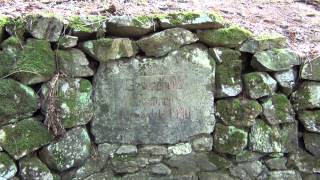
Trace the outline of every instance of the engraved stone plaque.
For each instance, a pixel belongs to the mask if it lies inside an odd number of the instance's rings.
[[[145,58],[139,57],[128,59],[123,59],[106,63],[101,63],[97,72],[94,78],[94,90],[93,98],[94,104],[94,117],[91,128],[93,134],[97,143],[107,142],[112,143],[145,144],[173,144],[179,142],[188,140],[190,137],[198,134],[209,133],[213,131],[215,122],[214,115],[214,101],[213,97],[214,77],[214,67],[212,60],[208,54],[207,49],[203,46],[198,44],[185,46],[176,51],[169,53],[166,57],[158,58]]]

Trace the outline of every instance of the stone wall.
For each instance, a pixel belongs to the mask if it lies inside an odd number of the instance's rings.
[[[122,16],[109,18],[95,16],[62,18],[49,15],[32,15],[15,19],[4,18],[0,20],[1,33],[0,74],[0,179],[62,179],[66,180],[77,179],[122,179],[126,180],[157,179],[172,180],[176,179],[209,180],[231,179],[310,180],[320,179],[320,121],[320,58],[304,63],[287,46],[285,37],[275,34],[256,36],[241,27],[227,23],[219,15],[211,13],[181,13],[175,14],[133,17]]]

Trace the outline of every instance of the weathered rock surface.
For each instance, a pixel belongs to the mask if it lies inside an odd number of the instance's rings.
[[[4,152],[0,152],[0,179],[9,179],[15,176],[16,172],[17,172],[17,168],[14,162],[10,157],[9,155],[8,155]]]
[[[58,48],[61,49],[71,48],[77,46],[78,41],[78,37],[69,35],[67,35],[60,37],[60,38],[58,42]]]
[[[90,121],[93,116],[92,103],[91,96],[92,90],[92,86],[89,80],[78,78],[61,78],[56,82],[57,94],[56,106],[55,106],[58,110],[56,114],[58,118],[60,118],[65,128],[69,128],[80,125],[85,125]],[[48,107],[48,101],[47,97],[49,93],[49,89],[51,81],[48,83],[43,85],[41,89],[42,99],[42,108],[45,113]]]
[[[19,53],[17,57],[17,61],[14,66],[11,72],[16,79],[25,84],[34,84],[44,82],[49,80],[54,74],[56,67],[55,62],[54,53],[51,48],[50,42],[44,40],[28,39],[26,44],[23,48]]]
[[[295,87],[296,87],[296,80],[298,76],[298,73],[296,69],[292,68],[291,69],[282,71],[275,72],[274,75],[275,80],[277,81],[281,89],[281,91],[287,95],[290,95]]]
[[[47,40],[51,42],[57,42],[59,38],[63,28],[63,24],[62,20],[58,19],[59,18],[52,16],[48,16],[37,15],[33,16],[29,16],[27,19],[27,24],[26,28],[29,33],[35,38],[39,39],[43,39]]]
[[[298,114],[298,118],[303,125],[306,130],[312,132],[320,133],[320,111],[300,111]]]
[[[221,179],[226,180],[234,180],[234,178],[230,176],[227,172],[203,172],[199,173],[199,180],[223,180]]]
[[[70,130],[60,139],[56,141],[41,149],[39,153],[42,160],[51,168],[60,172],[68,169],[73,167],[77,167],[84,164],[90,155],[91,149],[91,144],[89,136],[85,128],[81,127],[77,127]]]
[[[115,155],[111,160],[111,167],[113,171],[117,174],[132,173],[138,172],[140,168],[142,168],[146,167],[149,163],[147,158],[143,156],[139,156],[127,154],[124,154],[120,155]]]
[[[230,167],[231,167],[232,163],[231,161],[224,157],[219,155],[212,151],[210,151],[208,157],[210,162],[216,165],[218,169],[226,169]]]
[[[300,171],[302,172],[309,173],[319,173],[320,171],[320,162],[319,158],[315,158],[315,157],[305,152],[301,151],[297,152],[296,152],[289,155],[288,164],[291,165],[292,165]]]
[[[283,170],[287,169],[287,165],[286,167],[287,162],[287,158],[285,157],[281,157],[277,158],[271,158],[267,160],[265,160],[265,163],[267,167],[271,170]]]
[[[180,13],[172,13],[164,15],[157,17],[160,23],[160,27],[163,28],[167,29],[168,28],[179,27],[191,30],[204,29],[215,29],[220,28],[224,26],[224,21],[223,17],[217,14],[213,13],[206,13],[186,12],[182,12]]]
[[[71,77],[84,77],[93,76],[94,72],[93,71],[89,66],[89,62],[84,53],[77,49],[75,49],[71,48],[73,49],[63,50],[57,50],[56,53],[56,57],[58,61],[59,65],[59,69],[68,76]]]
[[[113,157],[116,151],[119,147],[121,145],[116,144],[102,143],[104,144],[99,144],[98,147],[98,152],[101,157],[102,160],[107,160],[110,158],[108,157]]]
[[[126,57],[130,57],[134,56],[137,52],[138,50],[137,46],[134,42],[127,38],[117,38],[113,39],[109,38],[101,38],[101,39],[85,41],[85,42],[81,44],[82,49],[89,55],[96,60],[102,62],[107,62],[111,60],[114,60]]]
[[[137,44],[144,53],[148,56],[158,57],[163,56],[174,50],[180,49],[179,48],[183,45],[190,44],[195,42],[198,40],[197,36],[190,31],[180,28],[171,28],[173,29],[169,29],[161,31],[146,37],[144,37],[137,41]]]
[[[51,172],[50,171],[46,165],[39,159],[35,156],[29,156],[19,160],[19,166],[20,172],[19,170],[19,175],[22,180],[31,180],[29,179],[40,180],[44,179],[51,180],[57,180],[61,178],[57,175]]]
[[[0,82],[0,126],[5,124],[12,123],[24,118],[30,117],[39,107],[39,98],[33,89],[14,80],[8,79],[1,79]]]
[[[236,162],[242,162],[253,161],[258,160],[265,155],[263,153],[248,151],[249,150],[244,150],[246,151],[243,151],[240,153],[236,155]]]
[[[33,118],[28,118],[30,119],[25,119],[14,124],[3,126],[0,130],[0,146],[11,156],[15,159],[19,159],[33,151],[38,149],[42,146],[47,144],[53,140],[53,135],[48,132],[47,128],[43,126],[41,122],[37,119]]]
[[[190,143],[178,143],[178,144],[171,146],[168,147],[168,151],[169,155],[183,155],[190,154],[192,152],[192,148]]]
[[[248,134],[245,130],[239,129],[233,126],[225,126],[221,124],[217,124],[215,128],[213,146],[215,150],[222,153],[226,153],[234,155],[239,154],[247,145],[247,140]]]
[[[257,179],[258,176],[264,171],[266,171],[266,167],[259,161],[253,161],[251,162],[247,162],[241,163],[231,167],[230,170],[231,175],[232,175],[243,180],[252,180]]]
[[[216,30],[199,30],[197,34],[201,42],[209,46],[210,47],[220,46],[232,48],[237,48],[246,40],[253,35],[252,34],[251,32],[245,29],[235,25],[231,25],[231,26],[224,28]]]
[[[286,37],[280,34],[265,34],[255,37],[251,38],[244,42],[241,46],[240,51],[244,52],[248,52],[253,54],[260,51],[263,51],[276,48],[284,48],[286,45]]]
[[[318,157],[320,157],[320,134],[314,133],[304,133],[303,137],[304,141],[305,148],[311,153],[315,156]]]
[[[136,37],[134,38],[140,37],[149,33],[156,30],[156,23],[153,17],[143,16],[138,16],[134,17],[128,16],[114,16],[107,21],[107,32],[111,34],[111,35],[123,37]]]
[[[137,154],[137,147],[134,145],[122,145],[117,149],[116,154],[119,155],[126,154],[128,155]]]
[[[308,81],[304,81],[306,82],[302,82],[302,83],[299,87],[292,95],[292,99],[295,109],[301,110],[308,109],[319,108],[320,106],[320,94],[319,96],[320,90],[320,83]]]
[[[216,98],[220,98],[238,95],[242,90],[241,71],[242,73],[242,62],[240,59],[241,52],[227,48],[212,48],[208,50],[212,57],[213,56],[216,61],[216,79],[215,94]]]
[[[256,99],[266,96],[270,96],[270,95],[274,94],[275,91],[277,87],[277,82],[268,74],[264,72],[251,72],[253,73],[248,73],[243,75],[243,79],[245,88],[246,94],[248,94],[251,98]]]
[[[255,124],[252,126],[250,136],[249,135],[250,146],[251,150],[265,153],[282,152],[286,153],[289,152],[294,152],[297,150],[298,146],[298,134],[297,125],[296,123],[284,124],[281,128],[278,126],[271,126],[267,124],[262,120],[257,120]]]
[[[79,39],[96,38],[103,37],[106,31],[106,17],[102,16],[94,15],[90,15],[86,16],[72,16],[69,18],[69,22],[66,26],[71,29],[72,36],[73,35],[79,37]]]
[[[210,136],[205,136],[201,137],[193,139],[191,144],[194,151],[211,151],[212,149],[213,142],[213,138]]]
[[[243,98],[236,98],[232,99],[220,100],[216,101],[216,116],[220,119],[227,125],[235,126],[240,127],[248,127],[252,126],[255,122],[255,118],[261,113],[262,113],[262,108],[260,104],[256,101]]]
[[[263,114],[269,124],[274,125],[282,123],[287,123],[294,122],[295,120],[295,113],[288,98],[283,94],[275,94],[270,98],[265,101],[262,105],[263,109]]]
[[[299,172],[292,170],[285,170],[281,171],[270,171],[268,176],[268,180],[302,180],[302,178]]]
[[[173,51],[166,57],[158,59],[140,58],[139,59],[133,58],[126,62],[120,61],[106,64],[102,63],[94,78],[94,87],[95,91],[93,96],[94,106],[94,117],[91,129],[97,143],[108,142],[115,143],[138,144],[172,144],[182,141],[186,141],[190,137],[199,134],[212,132],[215,121],[213,114],[213,95],[212,91],[214,79],[214,66],[210,65],[211,60],[206,48],[200,45],[190,45],[183,47],[177,51]]]
[[[302,79],[311,80],[320,81],[320,57],[319,57],[310,61],[306,61],[302,66],[300,72],[300,76]]]
[[[252,59],[251,64],[255,69],[262,71],[281,71],[289,69],[296,65],[300,65],[302,63],[301,62],[298,56],[292,51],[288,49],[273,49],[271,50],[258,52],[254,55]]]
[[[151,171],[153,174],[160,175],[167,175],[171,174],[171,169],[166,165],[162,163],[158,163],[160,164],[157,164],[151,167]]]

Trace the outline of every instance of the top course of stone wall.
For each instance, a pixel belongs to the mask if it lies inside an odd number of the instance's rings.
[[[196,180],[224,179],[237,180],[319,179],[320,165],[320,124],[320,68],[319,57],[310,62],[302,62],[294,52],[287,48],[286,38],[278,34],[267,34],[256,37],[248,30],[225,21],[216,13],[186,12],[182,13],[133,17],[121,16],[107,18],[98,16],[78,17],[57,17],[51,14],[26,16],[15,19],[1,18],[0,25],[0,179],[74,179],[173,180],[177,179]]]

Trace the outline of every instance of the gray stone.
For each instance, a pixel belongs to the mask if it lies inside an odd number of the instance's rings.
[[[299,172],[292,170],[285,170],[281,171],[270,171],[268,176],[268,180],[302,180],[302,178]]]
[[[112,172],[107,170],[108,171],[105,171],[93,174],[83,179],[86,180],[121,180],[120,176],[119,178],[117,177],[118,178],[114,177],[114,176]]]
[[[300,171],[306,173],[319,173],[320,171],[320,159],[313,156],[307,153],[302,151],[298,151],[289,155],[288,164],[288,166],[293,166],[299,170]]]
[[[319,110],[313,111],[309,111],[305,110],[307,111],[300,111],[298,114],[298,118],[300,122],[302,122],[303,125],[306,130],[312,132],[320,133],[320,112]]]
[[[227,48],[211,48],[210,50],[209,48],[209,53],[213,56],[216,61],[217,66],[216,67],[216,80],[215,95],[217,98],[221,98],[225,97],[234,96],[238,95],[242,90],[241,72],[242,70],[242,62],[240,59],[241,52]]]
[[[147,158],[143,156],[139,156],[122,154],[123,155],[115,155],[111,160],[111,167],[113,171],[117,174],[129,173],[133,173],[139,171],[140,168],[142,168],[146,167],[149,163]]]
[[[15,176],[16,172],[17,172],[17,168],[14,162],[10,157],[9,155],[8,155],[4,152],[0,152],[0,179],[9,179]]]
[[[63,50],[57,50],[56,53],[56,57],[58,61],[59,65],[59,69],[65,74],[70,77],[84,77],[93,76],[94,72],[89,66],[89,62],[84,53],[81,51],[77,49],[71,48],[73,49]]]
[[[116,152],[117,155],[128,154],[126,155],[131,154],[137,154],[137,147],[134,145],[121,145]]]
[[[137,44],[144,53],[148,56],[158,57],[163,56],[167,54],[172,51],[179,49],[180,47],[184,45],[193,43],[197,41],[198,39],[195,34],[194,34],[190,31],[180,28],[172,28],[174,29],[169,29],[161,31],[146,37],[144,37],[137,41]]]
[[[39,97],[33,89],[29,87],[11,79],[1,79],[0,82],[0,126],[18,121],[18,120],[29,117],[39,108],[40,104]]]
[[[250,136],[249,135],[250,143],[250,147],[253,151],[264,152],[262,153],[283,152],[285,153],[290,152],[294,152],[297,150],[298,146],[298,136],[297,123],[283,124],[282,127],[276,126],[271,126],[266,123],[262,120],[257,120],[255,124],[252,126]]]
[[[127,38],[117,38],[113,39],[109,38],[100,38],[102,39],[92,40],[86,41],[81,44],[80,45],[84,52],[86,53],[96,60],[102,62],[107,62],[111,60],[114,60],[126,57],[131,57],[135,55],[138,51],[137,45],[134,42]]]
[[[71,48],[77,46],[78,41],[78,37],[69,35],[67,35],[60,37],[60,38],[58,42],[58,48],[61,49]]]
[[[200,173],[199,174],[199,180],[234,180],[234,178],[230,176],[227,172],[202,172]]]
[[[251,38],[244,42],[241,46],[240,51],[244,52],[248,52],[253,54],[257,52],[262,51],[268,50],[276,48],[283,48],[286,46],[286,42],[287,38],[284,36],[280,34],[275,33],[273,34],[265,34],[255,37]]]
[[[165,146],[155,145],[145,145],[143,146],[139,149],[139,153],[154,155],[159,155],[166,156],[168,154],[168,150]]]
[[[89,80],[78,78],[61,78],[56,81],[56,90],[57,94],[55,107],[57,110],[56,117],[60,119],[62,123],[65,128],[70,128],[75,126],[84,125],[88,123],[91,119],[93,115],[92,108],[92,99],[91,101],[92,86]],[[41,96],[42,104],[42,109],[46,114],[47,110],[49,101],[48,97],[49,93],[49,87],[51,86],[52,80],[47,83],[42,85],[41,92],[42,98]]]
[[[303,79],[310,80],[320,81],[320,57],[318,57],[314,59],[313,60],[304,62],[304,63],[301,67],[300,73],[300,77]]]
[[[214,67],[210,64],[211,60],[206,48],[201,45],[189,45],[181,48],[180,50],[171,52],[168,56],[160,59],[146,58],[132,58],[125,62],[121,61],[100,64],[98,71],[95,75],[94,80],[94,87],[95,91],[93,96],[94,106],[94,118],[92,122],[91,131],[95,138],[96,143],[108,142],[113,143],[138,144],[174,144],[180,141],[186,141],[192,136],[199,134],[207,134],[212,132],[215,121],[213,114],[213,95],[212,91],[214,79]]]
[[[226,153],[230,154],[235,155],[241,152],[247,146],[247,142],[248,134],[247,132],[241,129],[239,129],[233,126],[225,126],[221,124],[217,124],[214,133],[214,137],[213,146],[215,150],[222,153]]]
[[[231,167],[230,170],[231,175],[232,175],[241,179],[242,180],[252,180],[257,179],[257,178],[262,172],[266,170],[266,167],[259,161],[253,161],[251,162],[244,162]]]
[[[13,124],[8,125],[1,127],[0,132],[0,146],[12,157],[17,160],[26,155],[34,151],[47,144],[53,140],[53,136],[48,130],[40,121],[40,119],[32,118],[28,118],[30,119],[25,119]]]
[[[241,162],[252,161],[259,160],[262,156],[263,158],[264,154],[256,152],[249,151],[245,150],[246,151],[243,151],[240,153],[236,155],[236,162]]]
[[[62,20],[58,19],[57,17],[51,16],[36,15],[34,16],[29,16],[25,19],[27,19],[27,26],[26,28],[30,34],[34,37],[38,39],[43,39],[47,40],[51,42],[57,42],[59,38],[63,28],[63,24]]]
[[[275,80],[278,82],[282,92],[286,94],[286,95],[290,95],[295,87],[296,85],[296,80],[298,76],[298,73],[296,69],[292,68],[287,70],[275,72],[274,75]]]
[[[293,67],[294,66],[302,64],[298,56],[292,51],[288,49],[273,49],[271,50],[258,52],[254,55],[252,59],[251,64],[255,69],[263,71],[281,71],[289,69]]]
[[[287,169],[286,162],[287,164],[287,159],[286,157],[283,157],[279,158],[273,158],[265,160],[265,163],[267,167],[271,170],[283,170]]]
[[[302,177],[303,175],[303,180],[319,180],[320,179],[320,175],[318,174],[303,174]]]
[[[107,32],[111,34],[111,35],[123,37],[136,37],[134,38],[140,37],[149,33],[156,30],[156,23],[153,17],[143,16],[112,16],[107,22]]]
[[[124,175],[126,176],[121,177],[121,180],[198,180],[198,176],[196,174],[192,173],[190,173],[182,175],[173,175],[161,177],[160,175],[160,177],[156,175],[151,175],[147,173],[139,172],[139,173]]]
[[[192,145],[193,150],[198,152],[203,151],[210,151],[212,150],[213,142],[213,138],[210,136],[204,136],[197,138],[193,139],[191,143]]]
[[[282,123],[290,123],[295,122],[295,113],[287,96],[283,94],[275,94],[270,98],[265,101],[262,105],[263,109],[263,114],[269,124],[274,125]]]
[[[320,134],[314,133],[304,133],[303,137],[304,141],[305,148],[311,153],[315,156],[318,157],[320,157]]]
[[[167,175],[171,174],[171,169],[169,167],[162,163],[158,164],[157,164],[151,167],[151,171],[153,174],[162,175]]]
[[[274,94],[275,91],[277,87],[277,83],[268,73],[262,72],[251,72],[253,73],[248,73],[243,75],[243,79],[245,88],[246,95],[247,93],[251,98],[256,99],[266,96],[270,96],[270,95]]]
[[[102,143],[104,144],[99,144],[98,147],[98,152],[102,159],[103,160],[107,160],[110,158],[108,157],[113,157],[116,151],[119,147],[121,145],[116,144]]]
[[[16,49],[12,51],[10,50],[5,49],[1,51],[0,52],[0,60],[1,58],[0,65],[0,77],[3,78],[4,78],[10,75],[10,72],[13,68],[16,61],[17,55],[18,55],[18,51],[21,51]]]
[[[85,128],[81,127],[77,127],[70,130],[60,139],[56,141],[41,149],[39,153],[41,158],[50,168],[61,172],[73,167],[77,167],[83,165],[90,156],[91,148],[91,144],[89,136]]]
[[[232,164],[233,163],[224,157],[214,153],[215,152],[210,152],[208,156],[210,162],[216,165],[218,169],[226,169],[230,167],[231,167]]]
[[[292,95],[292,99],[295,109],[299,110],[308,109],[319,108],[320,106],[320,94],[319,96],[320,90],[320,83],[308,81],[304,81],[299,87]]]
[[[93,15],[86,15],[84,16],[72,16],[68,17],[67,24],[66,26],[71,29],[71,34],[78,37],[81,40],[96,38],[103,37],[106,31],[106,18],[105,16]]]
[[[183,155],[190,154],[192,152],[192,148],[190,143],[178,143],[178,144],[171,146],[168,147],[168,151],[169,155]]]
[[[46,165],[39,159],[35,156],[29,156],[19,160],[19,170],[20,168],[19,175],[21,179],[22,180],[31,180],[29,179],[36,180],[44,180],[42,179],[51,180],[56,180],[60,179],[59,176],[51,172],[50,171]]]
[[[255,122],[255,118],[260,114],[262,113],[262,108],[260,104],[257,101],[243,98],[239,97],[241,98],[237,98],[222,100],[218,100],[216,103],[216,117],[217,117],[223,121],[226,125],[230,125],[240,127],[248,127],[252,126]]]

